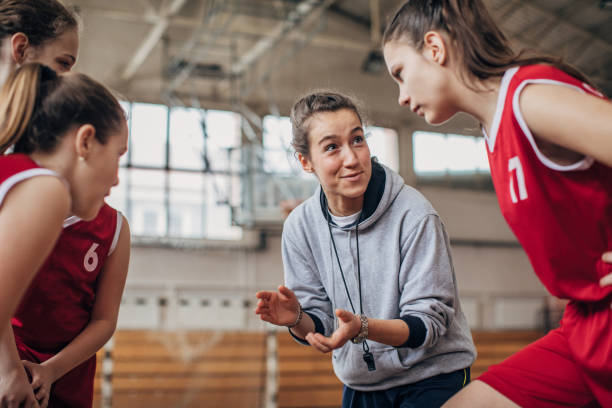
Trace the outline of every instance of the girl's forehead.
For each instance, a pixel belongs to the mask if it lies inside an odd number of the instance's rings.
[[[311,131],[318,131],[331,128],[341,128],[346,126],[347,124],[361,126],[361,122],[356,112],[348,108],[344,108],[337,111],[330,111],[318,112],[312,115],[309,125]]]
[[[76,28],[67,29],[67,30],[58,36],[43,44],[43,47],[52,47],[61,51],[67,52],[71,54],[75,57],[78,53],[79,43],[79,39],[78,32]]]

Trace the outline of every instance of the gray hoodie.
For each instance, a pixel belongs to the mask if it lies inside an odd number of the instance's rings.
[[[410,338],[403,346],[395,347],[367,340],[376,363],[376,371],[369,371],[363,359],[362,345],[349,342],[333,352],[333,367],[338,378],[347,386],[360,391],[382,390],[397,386],[410,384],[442,373],[448,373],[468,367],[473,363],[476,354],[470,331],[459,301],[447,234],[439,217],[429,202],[416,190],[404,184],[403,179],[396,173],[372,160],[372,177],[365,194],[362,215],[358,224],[359,255],[363,312],[367,317],[383,319],[404,319],[410,328]],[[314,319],[317,331],[329,337],[337,325],[333,311],[337,308],[352,311],[331,241],[325,197],[320,186],[315,194],[291,212],[284,225],[282,237],[282,251],[286,285],[295,292],[303,308]],[[349,293],[358,314],[360,306],[357,273],[357,254],[355,226],[339,227],[333,224],[331,228]]]

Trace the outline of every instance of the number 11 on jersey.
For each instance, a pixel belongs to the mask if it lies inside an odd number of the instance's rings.
[[[509,174],[510,179],[509,186],[511,199],[513,203],[517,203],[520,200],[525,200],[528,196],[525,181],[523,170],[519,157],[515,156],[510,159],[508,164]],[[517,198],[514,179],[518,180],[517,181],[519,195],[517,200]]]

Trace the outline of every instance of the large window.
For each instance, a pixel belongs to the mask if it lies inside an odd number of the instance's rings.
[[[168,107],[161,105],[148,104],[140,103],[133,103],[131,111],[131,130],[130,134],[131,140],[130,147],[131,153],[129,157],[131,165],[164,168],[166,161],[166,149],[167,131]]]
[[[204,111],[199,109],[178,107],[172,109],[170,113],[170,168],[196,170],[219,171],[228,171],[230,164],[230,151],[240,145],[240,118],[236,113],[232,112],[213,110]]]
[[[291,125],[289,117],[268,115],[263,118],[263,138],[264,160],[263,168],[266,172],[282,174],[296,174],[302,176],[307,174],[302,169],[295,155],[295,151],[291,145],[292,135]]]
[[[121,102],[128,115],[130,134],[128,153],[121,159],[120,184],[112,190],[109,203],[124,213],[129,220],[133,234],[137,236],[156,237],[224,239],[236,239],[242,236],[242,228],[232,225],[233,221],[252,218],[277,211],[280,218],[279,202],[290,199],[303,199],[310,195],[318,183],[313,175],[302,170],[291,146],[291,127],[288,117],[266,116],[263,120],[263,146],[241,146],[241,117],[234,112],[178,107],[169,108],[165,105]],[[394,130],[372,127],[365,130],[372,155],[393,169],[398,170],[397,134]]]
[[[170,151],[169,164],[171,168],[179,168],[195,170],[204,170],[205,144],[205,136],[204,129],[206,128],[205,117],[205,113],[198,109],[178,107],[173,107],[170,112]]]
[[[239,116],[231,112],[180,108],[169,109],[163,105],[121,102],[128,115],[130,130],[129,152],[122,158],[119,176],[120,184],[113,189],[108,203],[123,212],[130,222],[132,233],[137,236],[220,239],[239,239],[242,234],[241,228],[232,225],[230,205],[239,205],[239,197],[232,193],[239,190],[240,179],[229,171],[229,151],[240,146]]]
[[[429,184],[440,184],[454,186],[460,186],[480,188],[491,188],[490,174],[486,152],[485,140],[481,137],[418,131],[413,133],[413,149],[414,169],[420,183]]]
[[[229,171],[231,166],[230,157],[232,151],[241,145],[240,139],[241,135],[241,117],[236,113],[227,111],[211,110],[206,111],[207,137],[206,151],[211,169],[217,171]]]
[[[372,156],[376,156],[379,161],[390,168],[396,171],[399,171],[399,159],[398,136],[397,132],[393,129],[378,127],[367,127],[366,132],[367,142]]]

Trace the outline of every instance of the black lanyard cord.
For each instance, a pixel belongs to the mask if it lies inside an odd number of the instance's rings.
[[[360,306],[360,313],[363,314],[362,296],[360,270],[360,258],[359,245],[359,241],[358,222],[355,226],[356,242],[357,257],[358,277],[358,286]],[[367,353],[369,352],[369,346],[365,340],[364,340],[362,344],[364,352]]]
[[[353,314],[356,314],[356,312],[351,298],[343,271],[341,265],[332,231],[331,226],[329,211],[328,209],[327,222],[331,240],[334,251],[341,275],[345,289]],[[358,287],[359,299],[360,314],[363,314],[362,293],[361,287],[360,260],[359,244],[358,221],[355,227],[356,240],[357,260]],[[365,340],[362,344],[365,353],[369,353],[369,346]]]
[[[358,224],[355,225],[356,243],[357,258],[358,276],[358,287],[359,295],[360,309],[360,313],[363,314],[362,295],[361,281],[360,272],[360,260],[359,243],[359,239]]]
[[[347,295],[351,308],[354,315],[356,313],[350,294],[348,288],[342,268],[340,262],[335,242],[331,228],[331,225],[328,218],[328,226],[330,234],[331,241],[340,271],[343,282]],[[361,292],[360,277],[359,282],[360,304],[361,308]],[[358,255],[358,265],[359,263],[359,253]],[[359,271],[359,266],[358,269]]]

